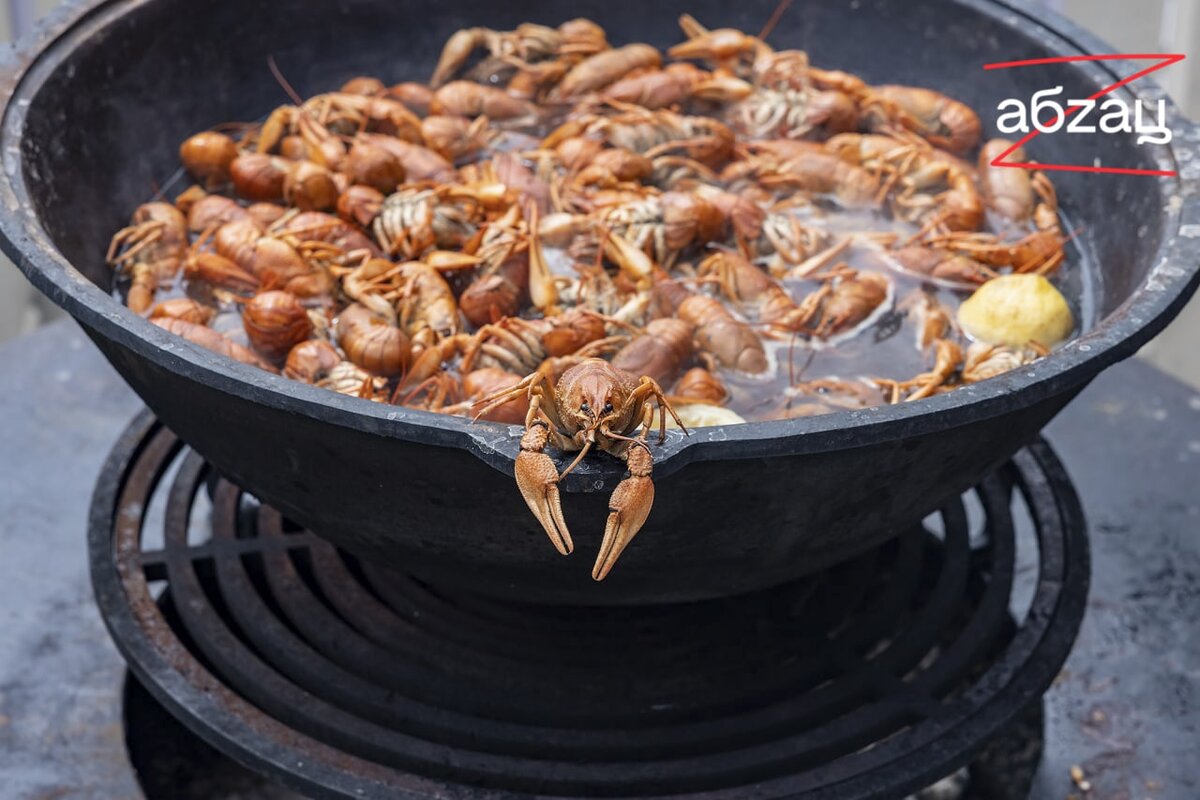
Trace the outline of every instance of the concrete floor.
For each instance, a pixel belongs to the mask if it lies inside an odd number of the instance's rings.
[[[1173,52],[1198,53],[1194,58],[1200,59],[1200,0],[1042,0],[1043,4],[1072,18],[1124,52]],[[1144,349],[1140,355],[1170,373],[1194,386],[1200,386],[1200,304],[1192,302],[1166,331]],[[59,312],[35,294],[10,263],[0,255],[0,341],[28,331],[58,316]],[[1190,59],[1155,76],[1193,119],[1200,118],[1200,68]],[[16,3],[36,17],[55,7],[56,0]],[[0,42],[10,38],[10,20],[0,12]]]

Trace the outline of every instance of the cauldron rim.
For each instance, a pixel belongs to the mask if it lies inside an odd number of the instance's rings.
[[[0,87],[11,90],[0,125],[0,142],[5,174],[0,183],[0,246],[36,287],[83,325],[157,365],[246,400],[375,435],[466,450],[500,471],[510,472],[517,449],[518,428],[373,403],[299,383],[232,361],[174,336],[127,309],[76,269],[57,249],[33,212],[20,156],[27,107],[76,41],[107,20],[153,0],[68,2],[0,61]],[[1086,333],[1038,362],[994,378],[915,402],[802,418],[699,429],[687,438],[676,432],[656,454],[656,474],[664,476],[695,460],[720,460],[806,454],[877,444],[967,424],[1022,409],[1084,383],[1106,367],[1135,353],[1177,314],[1200,283],[1200,180],[1154,177],[1163,206],[1163,236],[1147,276],[1125,301]],[[1063,17],[1021,0],[954,0],[1010,26],[1020,22],[1023,32],[1056,53],[1113,53],[1111,47]],[[1200,130],[1167,99],[1167,121],[1173,132],[1172,144],[1146,146],[1161,169],[1183,171],[1191,164],[1200,165]],[[570,476],[563,488],[586,492],[606,488],[622,469],[614,463]],[[1167,98],[1151,79],[1141,78],[1135,91],[1120,89],[1128,98]],[[1115,82],[1118,78],[1106,64],[1091,63],[1086,68]]]

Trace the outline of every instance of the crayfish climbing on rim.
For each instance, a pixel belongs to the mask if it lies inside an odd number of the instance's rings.
[[[646,521],[654,501],[654,487],[651,478],[653,459],[647,439],[658,417],[659,443],[665,442],[667,413],[686,434],[687,430],[655,380],[645,375],[638,379],[604,360],[590,358],[568,368],[556,382],[545,365],[512,386],[479,400],[473,406],[476,419],[490,410],[525,395],[530,401],[514,472],[520,493],[558,551],[567,556],[575,547],[563,515],[558,484],[594,447],[624,460],[630,473],[612,493],[603,541],[592,571],[593,580],[603,580]],[[548,443],[565,452],[577,452],[575,459],[560,473],[545,450]]]

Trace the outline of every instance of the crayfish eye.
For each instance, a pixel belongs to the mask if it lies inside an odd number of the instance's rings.
[[[605,413],[609,413],[613,411],[613,407],[612,403],[606,403],[603,409]]]
[[[587,402],[583,402],[580,406],[580,411],[585,412],[585,413],[590,411],[590,407]]]

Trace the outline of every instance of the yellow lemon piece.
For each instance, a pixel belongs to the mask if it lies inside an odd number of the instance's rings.
[[[721,425],[746,423],[745,419],[735,412],[720,406],[698,403],[675,406],[675,410],[687,428],[697,428]],[[668,412],[667,419],[667,428],[679,428]]]
[[[966,333],[975,339],[989,344],[1022,347],[1034,342],[1049,347],[1065,339],[1074,328],[1074,319],[1065,298],[1045,277],[1035,274],[1012,274],[994,278],[984,284],[962,303],[957,313],[958,323]]]

